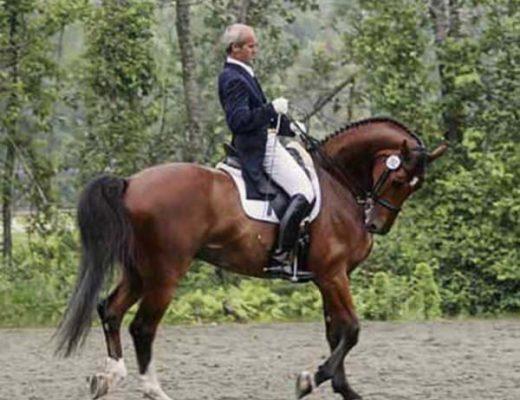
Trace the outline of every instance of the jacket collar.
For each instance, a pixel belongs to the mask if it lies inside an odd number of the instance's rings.
[[[253,68],[249,65],[244,63],[229,56],[228,56],[225,63],[237,65],[241,67],[248,72],[251,77],[253,77],[255,76]]]

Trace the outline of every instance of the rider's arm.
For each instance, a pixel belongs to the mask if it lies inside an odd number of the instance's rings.
[[[249,105],[249,92],[244,82],[239,79],[234,79],[226,83],[223,92],[225,96],[223,104],[228,124],[234,134],[246,134],[253,131],[267,127],[270,123],[271,119],[276,118],[276,114],[271,103],[265,104],[257,108],[251,109]]]

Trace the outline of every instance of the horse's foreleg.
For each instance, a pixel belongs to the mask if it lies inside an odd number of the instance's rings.
[[[349,282],[346,274],[341,274],[327,281],[318,283],[323,299],[327,338],[332,352],[329,358],[318,368],[313,377],[307,373],[300,374],[297,384],[297,397],[301,398],[312,392],[313,388],[332,378],[332,384],[334,391],[342,395],[345,400],[362,399],[349,385],[345,375],[343,363],[347,354],[357,342],[359,331],[359,324],[354,311],[354,307],[349,287]]]
[[[171,300],[176,284],[171,283],[164,283],[160,286],[152,287],[145,293],[143,297],[136,315],[130,326],[130,332],[134,342],[142,386],[145,396],[151,399],[158,400],[171,400],[163,391],[157,378],[152,357],[152,347],[158,325]]]
[[[361,399],[361,396],[354,391],[349,384],[347,380],[343,363],[341,363],[335,373],[332,379],[332,386],[334,391],[344,397],[342,399],[350,399],[354,400],[357,399]]]
[[[120,327],[123,317],[126,312],[139,298],[139,289],[131,284],[123,276],[123,279],[113,292],[109,295],[107,299],[101,301],[98,306],[98,314],[101,320],[107,348],[108,355],[104,372],[99,373],[92,375],[89,379],[91,396],[95,399],[104,395],[111,389],[124,380],[127,374],[126,367],[124,362],[120,337]]]

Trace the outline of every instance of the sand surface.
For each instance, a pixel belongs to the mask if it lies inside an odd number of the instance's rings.
[[[520,400],[520,320],[487,320],[481,321],[415,323],[363,322],[360,341],[345,361],[352,386],[367,400],[445,399],[456,400]],[[155,361],[164,390],[175,400],[271,400],[294,399],[294,378],[302,370],[314,370],[328,354],[323,325],[318,323],[293,323],[289,324],[200,326],[190,327],[161,327],[156,344]],[[53,358],[50,337],[53,331],[49,329],[25,329],[21,330],[0,330],[0,400],[71,400],[88,398],[86,376],[102,368],[105,353],[101,330],[92,331],[84,349],[78,356],[66,360]],[[123,385],[107,396],[105,400],[131,400],[142,399],[138,384],[135,359],[129,336],[125,331],[124,340],[129,376]],[[326,382],[307,399],[340,399]]]

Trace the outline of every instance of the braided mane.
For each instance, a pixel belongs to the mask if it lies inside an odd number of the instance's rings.
[[[391,123],[397,126],[403,130],[413,138],[417,141],[420,147],[424,147],[424,143],[418,136],[402,123],[392,118],[388,117],[371,117],[369,118],[352,122],[345,125],[344,127],[337,130],[323,139],[319,141],[318,145],[323,145],[328,141],[333,138],[352,129],[368,124],[372,123],[385,122]]]

